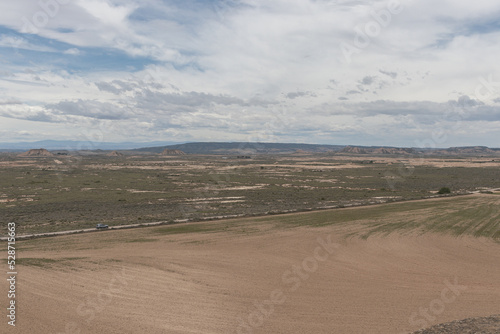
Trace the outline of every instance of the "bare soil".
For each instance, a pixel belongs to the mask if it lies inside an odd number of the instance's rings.
[[[432,232],[418,228],[371,234],[365,239],[367,229],[403,219],[404,212],[392,210],[417,205],[418,210],[406,213],[408,218],[428,221],[439,215],[449,214],[450,222],[454,219],[453,213],[463,207],[465,199],[453,206],[454,198],[424,202],[387,204],[379,207],[343,209],[329,212],[333,224],[316,227],[299,225],[319,218],[318,213],[312,213],[251,219],[247,218],[212,222],[116,231],[24,241],[19,244],[18,319],[16,329],[18,333],[262,333],[367,333],[402,334],[461,319],[485,317],[498,313],[500,268],[500,243],[490,238]],[[497,195],[474,195],[468,206],[496,206],[499,199]],[[454,323],[435,333],[469,333]],[[350,220],[343,218],[343,222],[333,223],[339,216],[358,213]],[[392,208],[384,216],[376,216],[381,208]],[[2,280],[0,291],[7,291],[7,282]],[[496,333],[478,326],[484,330],[470,333]],[[466,321],[463,328],[475,328]]]

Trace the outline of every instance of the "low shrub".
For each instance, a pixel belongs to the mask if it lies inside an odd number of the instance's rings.
[[[442,187],[438,192],[438,194],[447,194],[451,193],[451,190],[447,187]]]

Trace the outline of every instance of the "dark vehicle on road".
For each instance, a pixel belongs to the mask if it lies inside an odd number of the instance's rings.
[[[96,227],[96,229],[108,229],[109,227],[108,225],[102,224],[97,224]]]

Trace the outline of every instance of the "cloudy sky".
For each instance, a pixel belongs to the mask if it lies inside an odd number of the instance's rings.
[[[0,141],[7,142],[44,140],[88,140],[112,142],[137,141],[246,141],[442,147],[476,145],[499,147],[500,107],[500,1],[493,0],[213,0],[24,0],[0,2]]]

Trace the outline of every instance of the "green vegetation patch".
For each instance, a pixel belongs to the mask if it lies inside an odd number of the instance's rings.
[[[450,194],[451,192],[451,190],[447,187],[442,187],[438,192],[438,194]]]
[[[52,265],[59,264],[67,264],[67,262],[79,260],[86,259],[86,257],[69,257],[65,258],[52,259],[48,258],[19,258],[16,260],[16,264],[23,266],[46,267],[51,267]]]
[[[500,241],[500,202],[496,196],[485,195],[484,197],[472,197],[468,196],[437,200],[429,200],[405,202],[341,209],[318,211],[308,213],[268,216],[255,219],[256,222],[273,225],[279,228],[306,226],[315,227],[351,224],[357,228],[348,236],[360,236],[365,239],[373,235],[379,234],[386,235],[396,232],[405,233],[415,231],[419,233],[442,233],[457,236],[468,235],[472,236],[492,238]]]
[[[388,234],[398,231],[400,232],[417,231],[421,233],[437,233],[450,234],[456,236],[461,236],[466,235],[478,237],[485,237],[500,241],[500,211],[498,210],[499,202],[494,196],[478,198],[471,197],[461,198],[454,198],[447,201],[437,201],[427,202],[428,209],[402,215],[389,215],[384,219],[367,225],[367,231],[361,234],[362,238],[367,238],[371,235],[376,234]]]
[[[258,218],[257,221],[266,222],[270,222],[295,226],[315,226],[315,227],[339,224],[367,220],[380,220],[388,217],[392,217],[397,213],[402,213],[412,215],[411,211],[416,211],[428,208],[431,203],[424,201],[411,201],[413,202],[395,203],[371,206],[364,206],[341,209],[326,210],[320,211],[316,211],[309,213],[279,215],[275,216]]]
[[[159,239],[149,238],[139,238],[135,239],[128,240],[125,242],[131,243],[135,243],[152,242],[156,241]]]

